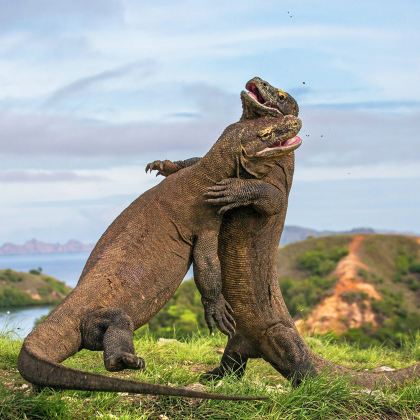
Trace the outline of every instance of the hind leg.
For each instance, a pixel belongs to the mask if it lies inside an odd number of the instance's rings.
[[[203,374],[200,379],[201,382],[212,380],[222,379],[226,374],[233,374],[239,379],[244,375],[247,362],[250,357],[259,357],[258,353],[248,340],[240,334],[235,334],[233,338],[229,339],[221,360],[220,366],[210,371]]]
[[[133,337],[134,328],[133,323],[128,315],[122,309],[117,308],[113,309],[101,309],[93,312],[86,315],[82,322],[81,330],[82,336],[82,347],[92,350],[103,350],[104,362],[106,369],[110,371],[119,371],[127,368],[134,369],[142,369],[146,366],[144,360],[136,355],[134,350]]]

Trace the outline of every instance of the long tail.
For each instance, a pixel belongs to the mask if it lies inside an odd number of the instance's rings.
[[[259,400],[266,399],[266,397],[236,396],[232,396],[202,392],[184,388],[179,388],[134,381],[114,378],[96,374],[84,372],[69,368],[35,355],[28,346],[24,344],[19,355],[18,368],[21,375],[27,380],[36,385],[59,389],[117,392],[124,392],[140,394],[165,395],[171,396],[220,400]]]
[[[389,371],[371,372],[373,371],[358,371],[338,365],[324,359],[318,355],[311,353],[311,358],[316,372],[327,371],[342,375],[345,375],[349,377],[352,383],[366,387],[371,389],[388,385],[397,386],[409,381],[420,377],[420,362],[405,368]]]

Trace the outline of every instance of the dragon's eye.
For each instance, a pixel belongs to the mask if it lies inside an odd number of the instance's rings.
[[[286,99],[287,95],[285,92],[279,89],[277,92],[280,100],[282,101]]]

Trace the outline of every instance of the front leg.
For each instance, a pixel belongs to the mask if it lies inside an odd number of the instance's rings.
[[[177,161],[163,160],[165,161],[156,160],[147,164],[145,169],[146,173],[149,171],[157,170],[156,176],[161,175],[166,177],[182,169],[190,166],[198,162],[202,158],[194,157],[189,159]]]
[[[222,284],[220,263],[217,252],[218,248],[218,229],[216,230],[207,230],[200,233],[195,242],[193,252],[193,260],[194,280],[199,291],[200,291],[204,308],[206,321],[211,333],[216,326],[225,334],[232,338],[235,331],[235,322],[233,316],[233,310],[222,294]]]
[[[245,206],[251,206],[260,213],[266,216],[270,216],[279,213],[287,204],[287,194],[285,190],[280,189],[273,185],[260,180],[250,179],[228,178],[219,182],[215,185],[209,188],[205,194],[206,202],[213,205],[220,205],[221,207],[217,213],[222,216],[225,212],[234,208]]]

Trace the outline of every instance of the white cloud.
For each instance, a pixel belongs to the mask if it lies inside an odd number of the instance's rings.
[[[36,183],[77,182],[99,182],[104,180],[107,178],[101,176],[80,174],[74,171],[59,171],[37,170],[5,170],[0,172],[0,183]]]
[[[50,95],[46,102],[47,106],[51,107],[57,102],[67,99],[69,97],[80,94],[87,95],[89,91],[89,89],[105,82],[111,82],[117,79],[122,78],[127,75],[134,72],[136,73],[136,77],[143,79],[150,75],[155,68],[155,63],[150,60],[137,62],[127,64],[114,68],[102,71],[98,73],[80,78],[60,87]]]
[[[213,143],[227,124],[236,120],[240,113],[239,92],[248,77],[259,75],[287,90],[306,83],[298,98],[302,109],[304,144],[297,153],[296,184],[317,182],[327,188],[330,183],[398,182],[404,187],[406,180],[418,179],[420,117],[418,100],[420,93],[420,61],[415,53],[420,36],[416,19],[418,5],[404,1],[396,8],[379,1],[367,2],[362,6],[323,1],[316,6],[308,0],[300,2],[268,0],[263,3],[252,0],[238,3],[219,0],[204,2],[184,0],[178,2],[118,0],[67,1],[24,0],[17,2],[3,2],[0,11],[0,147],[3,168],[0,172],[2,198],[7,204],[1,209],[2,229],[0,235],[21,235],[22,240],[35,235],[61,235],[74,229],[77,235],[96,235],[126,203],[124,197],[118,202],[104,202],[111,196],[133,197],[157,182],[142,172],[145,161],[157,158],[180,158],[203,154]],[[352,190],[356,205],[364,207],[366,195]],[[327,223],[331,214],[323,210],[317,215]],[[61,202],[59,213],[47,203]],[[367,105],[377,103],[375,111]],[[130,63],[140,64],[134,70]],[[333,195],[340,196],[338,188]]]
[[[138,195],[162,180],[162,178],[156,178],[152,175],[145,173],[145,162],[135,166],[113,167],[105,169],[92,169],[68,171],[41,171],[37,170],[27,171],[6,171],[0,172],[0,182],[3,177],[2,188],[2,198],[10,206],[18,206],[30,203],[39,205],[43,203],[60,202],[91,200],[117,195]],[[19,194],[16,194],[16,185],[19,181]],[[31,178],[29,182],[26,178]]]

